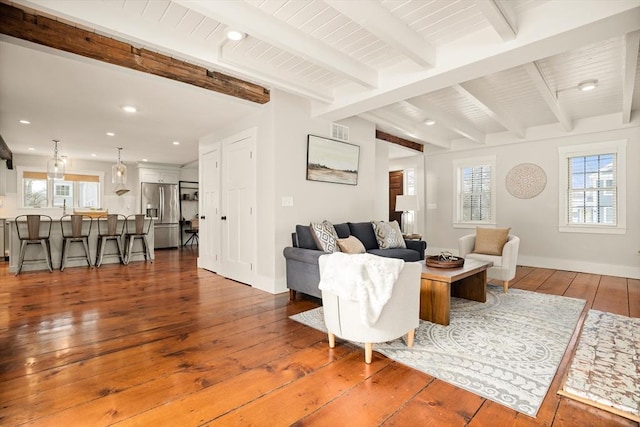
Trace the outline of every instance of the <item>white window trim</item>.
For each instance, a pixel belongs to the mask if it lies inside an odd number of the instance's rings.
[[[496,187],[497,176],[496,171],[496,156],[485,156],[476,158],[458,159],[453,161],[453,181],[454,186],[453,193],[454,202],[453,211],[453,228],[474,228],[478,226],[491,226],[495,227],[497,223],[496,212],[496,200],[497,196]],[[491,220],[483,221],[461,221],[462,215],[461,216],[460,195],[461,187],[460,172],[462,168],[476,166],[488,163],[491,167]]]
[[[616,140],[604,142],[558,147],[559,163],[559,232],[582,233],[611,234],[626,234],[626,152],[627,140]],[[616,153],[616,179],[617,183],[616,196],[617,205],[616,210],[617,225],[570,224],[567,216],[568,204],[568,158],[601,154]]]
[[[47,172],[46,168],[23,166],[16,166],[17,198],[19,209],[39,210],[41,211],[55,209],[62,209],[53,206],[49,206],[49,197],[48,195],[47,206],[39,208],[29,207],[24,207],[24,195],[23,174],[25,171],[30,172],[41,172],[45,173]],[[75,174],[99,176],[100,188],[99,200],[102,205],[105,203],[105,195],[104,191],[105,185],[105,175],[104,171],[74,170],[68,170],[67,172]],[[68,207],[68,209],[73,209],[73,207]]]

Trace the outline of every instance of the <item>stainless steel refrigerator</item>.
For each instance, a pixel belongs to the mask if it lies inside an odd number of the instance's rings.
[[[142,213],[149,217],[153,218],[154,224],[154,249],[179,247],[179,203],[178,184],[146,183],[141,183],[141,203]]]

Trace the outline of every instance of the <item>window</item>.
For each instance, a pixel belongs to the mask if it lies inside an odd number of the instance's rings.
[[[18,173],[22,178],[22,194],[23,208],[40,208],[61,207],[65,206],[69,208],[99,208],[101,204],[101,183],[103,179],[104,173],[98,172],[79,174],[65,173],[65,180],[57,181],[48,180],[45,172],[28,170],[18,167]]]
[[[559,147],[560,180],[560,212],[559,229],[563,232],[614,233],[625,233],[625,186],[626,141],[613,141],[609,142],[563,147]]]
[[[454,226],[465,227],[480,225],[490,225],[496,223],[495,218],[495,157],[474,158],[454,161],[454,177],[455,187]]]

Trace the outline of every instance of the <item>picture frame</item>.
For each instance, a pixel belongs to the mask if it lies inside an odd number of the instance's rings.
[[[357,185],[359,164],[359,156],[360,146],[331,139],[309,134],[307,141],[307,166],[306,179],[310,181],[316,181],[350,185]]]

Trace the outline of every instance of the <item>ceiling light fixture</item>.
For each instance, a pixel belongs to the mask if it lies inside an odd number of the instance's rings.
[[[115,136],[115,133],[111,132],[106,132],[106,135],[109,136]]]
[[[30,124],[32,123],[28,120],[22,119],[18,121],[20,122],[18,123],[25,124]]]
[[[127,168],[121,161],[120,154],[123,147],[117,147],[118,153],[118,159],[116,164],[112,166],[112,183],[116,185],[114,192],[119,196],[123,195],[129,191],[125,186],[127,179]]]
[[[598,80],[594,79],[590,79],[592,80],[587,80],[579,83],[578,85],[578,89],[582,91],[588,91],[592,90],[597,86]]]
[[[180,142],[178,141],[173,141],[173,145],[180,145]]]
[[[95,157],[98,155],[95,153],[91,153],[91,157]]]
[[[35,148],[33,147],[28,147],[28,151],[35,151]]]
[[[431,119],[427,119],[424,121],[425,125],[430,126],[434,125],[436,122],[435,120]]]
[[[128,113],[135,113],[137,112],[137,108],[133,106],[127,105],[126,105],[122,107],[122,111],[123,110]]]
[[[51,180],[64,180],[65,170],[65,163],[58,155],[58,146],[59,140],[53,140],[54,144],[54,156],[48,160],[47,165],[47,178]]]
[[[245,38],[246,34],[245,33],[235,29],[230,28],[225,31],[225,35],[228,40],[235,41],[239,41]]]

